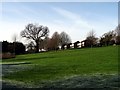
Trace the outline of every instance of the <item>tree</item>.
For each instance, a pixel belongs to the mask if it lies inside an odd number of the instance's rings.
[[[88,34],[85,41],[85,46],[87,47],[91,47],[97,44],[97,39],[99,38],[96,38],[95,31],[91,30]]]
[[[44,37],[48,36],[49,30],[47,26],[38,25],[34,24],[28,24],[25,28],[21,33],[22,38],[23,37],[27,37],[26,38],[34,40],[36,44],[36,52],[39,52],[39,41]]]
[[[47,50],[58,50],[59,48],[60,36],[58,32],[54,32],[51,38],[46,38],[44,41],[46,45],[45,45],[47,48]]]
[[[15,46],[15,54],[24,54],[25,52],[25,45],[24,47],[23,43],[19,42],[13,42],[13,43]]]
[[[17,34],[14,34],[12,38],[13,42],[18,42],[17,41]],[[15,51],[15,43],[14,43],[13,48],[14,52],[12,53],[16,54]],[[12,45],[9,46],[12,47]]]
[[[115,31],[116,33],[116,44],[119,44],[120,46],[120,24],[116,27]]]
[[[116,36],[116,44],[120,45],[120,36]]]
[[[49,37],[45,39],[46,43],[45,48],[46,46],[46,50],[50,51],[52,47],[51,38],[50,39]]]
[[[43,40],[44,49],[47,50],[48,50],[48,49],[50,46],[50,38],[49,37],[45,37]]]
[[[72,43],[68,43],[67,45],[67,49],[68,49],[72,48],[69,46],[73,44]]]
[[[116,28],[117,36],[120,36],[120,23]]]
[[[7,52],[8,52],[8,44],[10,44],[6,41],[3,41],[2,44],[2,53]]]
[[[4,53],[9,52],[10,53],[21,54],[25,53],[25,45],[24,47],[23,43],[19,42],[16,42],[10,43],[6,41],[3,41],[2,44],[2,52]],[[15,44],[15,48],[14,46]],[[14,50],[15,50],[15,51],[14,52]]]
[[[58,32],[54,32],[52,36],[51,41],[52,49],[57,50],[59,46],[60,42],[60,36]]]
[[[27,51],[30,52],[34,52],[35,50],[35,45],[33,41],[30,42],[30,43],[26,45],[27,47]]]
[[[44,39],[41,39],[39,42],[39,46],[40,50],[44,49],[45,42],[44,44]]]
[[[108,32],[103,34],[101,38],[100,37],[100,41],[101,45],[108,45],[106,46],[111,45],[115,43],[115,37],[116,35],[114,31],[110,31]]]
[[[60,45],[62,46],[66,44],[66,45],[70,43],[71,43],[71,39],[69,35],[65,32],[61,32],[60,37]]]
[[[17,34],[13,34],[12,40],[13,42],[17,42],[18,37]]]

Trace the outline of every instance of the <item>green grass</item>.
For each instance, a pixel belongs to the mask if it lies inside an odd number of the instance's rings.
[[[23,67],[25,68],[19,71],[15,71],[14,73],[8,73],[7,75],[3,76],[3,80],[9,80],[14,81],[23,82],[27,84],[38,85],[36,84],[41,84],[45,82],[49,82],[53,81],[60,80],[71,77],[81,75],[86,75],[105,74],[117,74],[118,70],[118,46],[111,46],[107,47],[91,48],[75,49],[71,50],[55,51],[42,53],[32,54],[19,55],[14,58],[10,59],[6,59],[1,62],[4,64],[8,63],[10,64],[20,62],[28,62],[32,64],[26,64],[16,65],[16,66]]]

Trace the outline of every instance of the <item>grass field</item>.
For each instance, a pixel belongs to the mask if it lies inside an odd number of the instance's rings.
[[[4,59],[2,62],[3,66],[5,64],[10,65],[9,68],[7,68],[8,73],[5,73],[3,76],[3,81],[9,82],[14,84],[17,83],[17,84],[26,86],[26,87],[31,85],[31,87],[39,86],[40,87],[44,84],[52,82],[56,82],[56,81],[68,79],[72,77],[79,76],[85,76],[104,75],[108,75],[117,74],[118,72],[118,46],[107,46],[109,47],[90,48],[75,49],[69,50],[55,51],[40,53],[35,54],[31,54],[19,55],[15,57],[17,58],[8,59]],[[3,73],[6,69],[3,68]]]

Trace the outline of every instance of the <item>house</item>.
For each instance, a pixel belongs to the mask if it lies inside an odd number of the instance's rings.
[[[74,48],[78,48],[80,46],[78,44],[81,42],[77,41],[74,43]]]

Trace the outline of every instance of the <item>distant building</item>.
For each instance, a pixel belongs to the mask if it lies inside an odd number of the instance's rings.
[[[68,43],[67,45],[67,49],[70,49],[72,44],[73,43]]]
[[[78,44],[81,42],[77,41],[74,43],[74,48],[78,48],[80,46]]]

